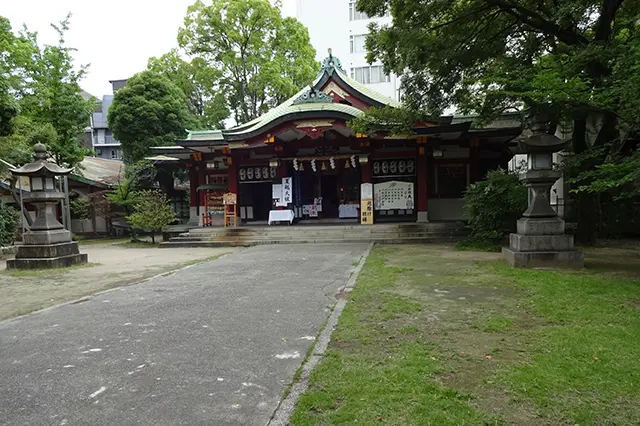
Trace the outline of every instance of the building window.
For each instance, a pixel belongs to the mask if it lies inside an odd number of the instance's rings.
[[[117,150],[113,150],[113,148],[110,153],[111,155],[111,159],[118,159],[118,154]]]
[[[390,76],[384,72],[384,68],[380,64],[375,66],[371,66],[359,67],[351,68],[351,77],[357,81],[363,84],[373,84],[390,82]]]
[[[351,0],[349,3],[349,17],[350,21],[358,20],[362,20],[369,19],[369,18],[365,13],[357,11],[356,8],[356,0]]]
[[[357,0],[350,0],[349,5],[349,19],[350,21],[359,20],[365,20],[370,19],[368,15],[366,13],[357,11],[356,6]],[[390,12],[388,9],[384,15],[386,17],[390,16]]]
[[[366,44],[365,46],[366,35],[364,34],[362,35],[351,35],[350,38],[350,53],[357,53],[366,52]]]

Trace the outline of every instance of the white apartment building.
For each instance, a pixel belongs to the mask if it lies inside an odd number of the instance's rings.
[[[308,28],[311,42],[316,50],[319,61],[326,57],[328,49],[332,48],[332,54],[340,59],[345,70],[350,76],[358,81],[371,87],[378,92],[396,100],[400,100],[400,80],[399,76],[385,74],[381,63],[368,64],[366,58],[365,38],[368,32],[368,23],[375,22],[382,24],[391,24],[392,20],[390,15],[380,18],[370,18],[366,15],[356,10],[356,0],[296,0],[296,16],[299,21]]]

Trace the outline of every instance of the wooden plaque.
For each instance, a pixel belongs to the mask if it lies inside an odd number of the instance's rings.
[[[233,193],[225,193],[223,197],[223,204],[226,205],[236,205],[237,203],[237,194]]]

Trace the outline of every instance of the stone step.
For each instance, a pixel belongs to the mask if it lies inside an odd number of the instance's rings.
[[[273,236],[290,235],[385,235],[389,234],[410,235],[421,233],[444,233],[464,231],[465,227],[453,227],[436,229],[430,228],[398,229],[389,228],[387,229],[374,229],[370,230],[366,229],[353,230],[349,229],[334,229],[316,230],[294,231],[286,229],[269,230],[233,231],[205,232],[192,232],[187,235],[181,235],[181,237],[215,237],[223,235],[251,236],[254,235],[269,235]]]
[[[369,240],[383,238],[428,238],[436,236],[466,236],[468,233],[464,230],[450,230],[446,232],[425,231],[406,233],[391,232],[370,234],[368,233],[320,233],[298,234],[262,234],[228,235],[214,235],[182,237],[175,237],[170,239],[170,241],[205,241],[228,240],[284,240],[329,239],[356,239]]]
[[[174,241],[164,242],[160,244],[160,248],[197,247],[247,247],[259,245],[294,244],[325,244],[329,245],[333,244],[373,242],[385,244],[407,244],[438,243],[449,243],[459,241],[463,238],[454,236],[435,236],[428,238],[393,238],[365,239],[307,239],[285,240],[246,240],[224,241]]]

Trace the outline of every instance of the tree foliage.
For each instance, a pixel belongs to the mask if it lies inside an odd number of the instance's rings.
[[[11,244],[14,242],[18,232],[19,226],[19,212],[14,208],[3,203],[0,203],[0,246],[6,246]]]
[[[631,156],[617,156],[591,170],[586,171],[570,181],[577,184],[577,188],[573,191],[578,193],[583,192],[598,194],[602,194],[606,193],[613,196],[614,200],[637,198],[640,194],[640,151],[636,151]]]
[[[513,231],[517,220],[521,217],[527,206],[527,189],[520,181],[516,173],[500,170],[490,171],[485,179],[470,185],[464,195],[464,210],[471,229],[471,237],[476,241],[484,243],[499,243],[506,232]]]
[[[559,123],[570,123],[574,153],[578,155],[595,148],[609,147],[613,150],[579,166],[580,172],[594,169],[622,147],[627,137],[640,129],[640,38],[638,21],[640,2],[616,0],[426,0],[358,0],[357,8],[370,15],[380,15],[390,8],[393,19],[392,26],[371,25],[367,44],[369,60],[380,59],[387,70],[403,75],[404,100],[408,111],[424,111],[435,116],[451,105],[466,113],[479,113],[487,119],[508,111],[527,109],[531,116],[547,116],[549,133],[554,133]],[[579,198],[579,236],[583,240],[594,241],[594,198],[585,192]],[[598,123],[594,132],[587,125],[594,117]]]
[[[136,196],[136,201],[134,205],[134,213],[128,216],[128,220],[132,228],[139,231],[151,233],[153,243],[155,243],[155,233],[163,232],[175,220],[175,216],[170,207],[168,198],[161,190],[146,190],[139,192]]]
[[[210,6],[198,1],[188,8],[184,27],[179,30],[178,43],[188,56],[193,58],[192,65],[200,72],[207,70],[208,77],[213,77],[206,89],[205,101],[216,113],[221,112],[221,105],[228,109],[237,123],[250,121],[290,97],[314,79],[320,67],[315,60],[315,51],[311,45],[307,29],[294,18],[283,18],[278,5],[274,6],[267,0],[214,0]]]
[[[189,110],[194,118],[194,125],[199,129],[224,128],[223,121],[229,116],[229,112],[224,95],[217,88],[216,82],[221,76],[220,71],[209,66],[201,58],[196,57],[189,61],[184,60],[178,49],[174,49],[158,58],[154,57],[149,59],[147,69],[167,77],[182,90],[187,99]]]
[[[142,160],[150,154],[150,148],[154,146],[163,146],[173,144],[175,140],[186,136],[186,129],[191,123],[185,94],[165,76],[149,71],[145,71],[135,75],[127,81],[127,85],[116,93],[108,115],[108,124],[114,135],[121,143],[125,163],[131,164]]]
[[[90,199],[86,196],[80,196],[70,201],[70,213],[72,219],[85,219],[89,218],[90,212]]]
[[[82,95],[80,83],[86,74],[86,67],[81,66],[79,70],[75,69],[73,59],[74,49],[66,45],[65,36],[69,28],[70,14],[57,25],[51,24],[59,35],[58,44],[51,46],[38,44],[37,33],[29,32],[26,27],[15,36],[12,31],[9,21],[0,16],[0,49],[3,53],[0,57],[0,156],[18,164],[28,161],[32,145],[36,142],[44,142],[57,163],[66,166],[73,167],[80,163],[87,153],[76,137],[89,125],[89,118],[94,106],[93,99],[86,100]]]

